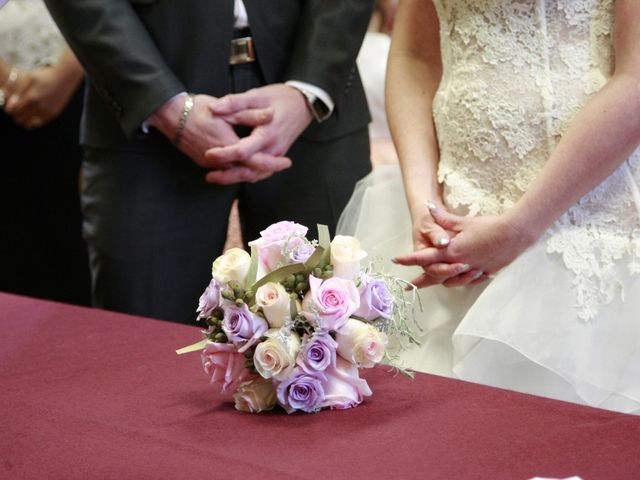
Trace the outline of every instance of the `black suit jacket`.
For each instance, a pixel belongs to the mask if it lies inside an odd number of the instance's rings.
[[[222,96],[230,91],[228,63],[233,26],[233,0],[46,0],[46,4],[68,42],[87,71],[90,80],[86,93],[81,139],[84,145],[110,148],[124,146],[134,141],[143,121],[169,98],[182,91]],[[303,135],[315,140],[329,140],[363,127],[369,120],[365,97],[355,64],[355,59],[367,26],[373,0],[244,0],[255,44],[257,57],[267,83],[300,80],[323,88],[337,104],[332,118],[321,124],[313,123]]]

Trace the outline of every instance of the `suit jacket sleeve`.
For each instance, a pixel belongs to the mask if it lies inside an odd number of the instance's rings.
[[[86,71],[90,80],[118,121],[127,136],[132,137],[139,129],[143,121],[165,102],[185,88],[166,64],[149,33],[129,0],[44,0],[64,36]],[[140,8],[144,8],[143,1],[139,0]]]
[[[373,6],[373,0],[309,0],[305,4],[296,40],[286,75],[287,80],[299,80],[315,85],[325,90],[336,104],[336,109],[340,108],[341,99],[348,90],[356,68],[356,59],[369,22]]]

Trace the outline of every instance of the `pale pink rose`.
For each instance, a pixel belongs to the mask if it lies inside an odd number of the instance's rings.
[[[272,329],[266,332],[267,339],[259,343],[256,347],[253,358],[255,367],[259,374],[264,378],[274,378],[278,380],[282,380],[288,376],[295,366],[297,355],[300,349],[301,340],[298,334],[292,331],[287,334],[282,333],[279,329]]]
[[[336,332],[337,352],[343,358],[361,367],[370,368],[382,360],[388,340],[386,334],[380,331],[373,325],[351,318]]]
[[[365,251],[361,249],[360,241],[356,238],[351,236],[336,235],[332,241],[330,251],[331,263],[333,267],[334,276],[340,277],[349,280],[354,280],[359,274],[361,261],[368,255]]]
[[[309,322],[316,326],[317,330],[331,331],[340,329],[357,309],[360,303],[360,297],[353,281],[335,277],[330,278],[324,281],[311,275],[309,279],[310,289],[304,297],[302,305],[302,313]]]
[[[253,377],[250,372],[245,366],[246,359],[245,356],[237,351],[233,344],[229,343],[222,343],[208,342],[201,354],[202,364],[205,372],[210,378],[210,383],[215,384],[220,384],[222,392],[229,392],[234,390],[243,382]]]
[[[296,246],[299,242],[296,238],[305,236],[308,230],[305,226],[289,221],[281,221],[270,226],[261,232],[261,237],[248,244],[257,248],[259,261],[259,278],[284,265],[292,263],[289,253],[290,249]]]
[[[294,236],[305,236],[308,231],[307,227],[291,221],[281,221],[271,225],[264,230],[260,232],[262,240],[269,243],[279,241],[286,240]]]
[[[325,398],[320,407],[322,408],[327,407],[333,409],[345,409],[354,407],[361,403],[364,397],[372,395],[372,392],[365,380],[360,378],[358,374],[358,368],[353,364],[337,356],[336,368],[331,367],[324,371],[326,378],[324,385]]]
[[[255,413],[273,409],[277,401],[275,388],[271,380],[260,378],[241,384],[234,394],[235,408],[240,411]]]
[[[289,294],[280,283],[269,282],[259,287],[256,292],[255,297],[256,305],[261,307],[264,315],[271,328],[278,328],[282,326],[286,320],[291,318],[291,299]]]

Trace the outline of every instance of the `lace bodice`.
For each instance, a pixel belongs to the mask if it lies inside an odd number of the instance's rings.
[[[472,214],[499,214],[516,202],[538,174],[573,117],[590,96],[599,90],[612,74],[614,59],[612,40],[613,18],[613,0],[434,0],[439,17],[443,67],[443,78],[432,107],[440,145],[439,179],[445,184],[445,201],[453,208],[464,206]],[[622,290],[617,266],[625,261],[630,273],[640,273],[640,194],[637,187],[640,176],[640,153],[636,152],[615,173],[568,211],[548,233],[548,253],[561,255],[565,264],[574,274],[578,315],[584,319],[592,318],[602,303],[607,303]]]
[[[20,69],[30,69],[57,61],[65,46],[64,41],[55,24],[49,14],[42,0],[11,0],[0,9],[0,57],[12,65]]]

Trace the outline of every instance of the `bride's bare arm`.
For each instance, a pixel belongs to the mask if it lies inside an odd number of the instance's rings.
[[[432,214],[443,227],[459,232],[446,249],[427,249],[397,258],[398,263],[423,266],[441,262],[465,262],[488,273],[494,273],[507,265],[538,239],[557,219],[583,196],[603,181],[622,164],[640,143],[640,48],[640,3],[636,0],[618,0],[615,5],[615,35],[614,42],[616,61],[614,74],[604,88],[594,95],[577,114],[535,181],[512,209],[499,217],[457,217],[440,209]],[[453,286],[460,282],[444,282]]]
[[[394,27],[387,69],[386,90],[387,115],[393,139],[399,155],[408,202],[414,219],[422,215],[425,210],[424,201],[428,199],[439,200],[440,196],[436,173],[438,158],[438,150],[435,130],[431,114],[433,98],[440,82],[442,70],[440,54],[439,27],[433,2],[421,0],[403,0],[399,5]]]
[[[399,156],[407,199],[412,218],[414,247],[417,251],[430,247],[443,248],[448,244],[451,234],[434,222],[425,204],[426,199],[441,205],[441,193],[437,178],[437,168],[439,155],[436,131],[431,113],[433,100],[442,76],[442,64],[440,54],[439,24],[433,2],[422,0],[403,0],[399,5],[394,27],[387,72],[386,89],[387,114],[393,139]],[[452,277],[459,278],[462,273],[462,281],[475,277],[479,272],[469,270],[469,266],[462,263],[448,262],[425,266],[425,272],[413,282],[420,287],[442,283]]]

